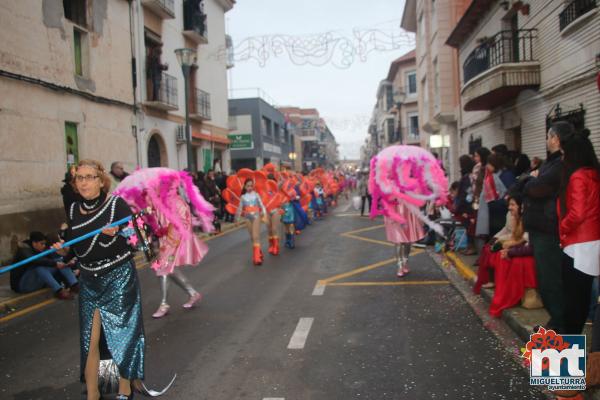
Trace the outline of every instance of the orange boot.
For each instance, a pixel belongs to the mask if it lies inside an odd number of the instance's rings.
[[[262,252],[259,244],[255,244],[253,247],[253,261],[254,265],[261,265],[263,260],[262,259]]]
[[[269,246],[268,251],[270,254],[275,255],[274,251],[274,238],[273,236],[269,236],[268,241],[269,239]]]
[[[272,250],[271,254],[276,256],[279,255],[280,250],[279,247],[279,237],[277,236],[273,236],[272,241],[272,246],[273,252]]]

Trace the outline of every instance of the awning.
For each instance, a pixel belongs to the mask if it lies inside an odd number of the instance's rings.
[[[229,138],[218,135],[213,135],[197,132],[192,132],[192,137],[195,139],[199,139],[228,145],[232,142]]]

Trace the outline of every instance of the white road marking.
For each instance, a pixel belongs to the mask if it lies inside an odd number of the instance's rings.
[[[322,296],[324,293],[326,286],[318,282],[317,282],[312,293],[313,296]]]
[[[263,400],[285,400],[285,398],[263,398]]]
[[[315,318],[300,318],[299,322],[293,335],[292,336],[288,345],[288,349],[303,349],[305,345],[307,338],[313,322]]]

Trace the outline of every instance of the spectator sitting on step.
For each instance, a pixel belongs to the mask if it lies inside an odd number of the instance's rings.
[[[479,267],[480,271],[494,269],[495,291],[491,302],[489,312],[493,317],[500,317],[503,310],[516,306],[523,298],[523,306],[527,308],[538,308],[542,307],[541,299],[535,288],[537,288],[537,280],[533,250],[529,242],[528,234],[524,230],[522,218],[522,208],[523,198],[521,194],[514,193],[509,196],[509,211],[505,228],[501,231],[491,246],[486,246],[480,260]],[[482,274],[478,274],[478,284],[480,285],[485,278]]]
[[[50,287],[57,298],[65,300],[74,298],[70,290],[77,292],[78,286],[78,282],[76,277],[72,270],[64,262],[56,261],[53,257],[45,256],[32,261],[18,268],[11,270],[10,277],[11,289],[18,293],[27,293],[35,291],[45,287]],[[17,251],[15,258],[15,262],[19,262],[47,250],[47,238],[43,233],[35,231],[30,233],[28,240],[24,241]],[[63,287],[61,281],[65,281],[67,287]]]
[[[48,256],[51,257],[57,261],[65,263],[67,268],[73,269],[74,275],[78,277],[80,272],[76,257],[73,251],[70,247],[63,247]],[[52,233],[47,236],[47,240],[50,246],[63,240],[64,240],[63,227],[66,223],[61,226],[61,230],[58,234]],[[74,291],[72,288],[71,290],[73,293]],[[78,290],[75,288],[75,292]]]

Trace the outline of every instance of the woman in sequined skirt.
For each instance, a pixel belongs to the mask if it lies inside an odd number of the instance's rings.
[[[118,367],[120,376],[118,400],[125,400],[133,398],[131,381],[142,380],[144,376],[145,341],[141,309],[141,300],[139,284],[133,258],[133,252],[125,237],[119,234],[120,227],[104,228],[102,232],[74,245],[73,249],[79,260],[81,268],[80,303],[79,311],[82,379],[86,382],[88,400],[97,400],[101,398],[98,386],[98,376],[101,341]],[[69,229],[67,236],[69,240],[106,226],[131,214],[130,209],[122,198],[106,195],[110,185],[110,179],[99,162],[92,160],[81,160],[73,170],[73,187],[83,197],[83,201],[72,204],[68,213]]]

